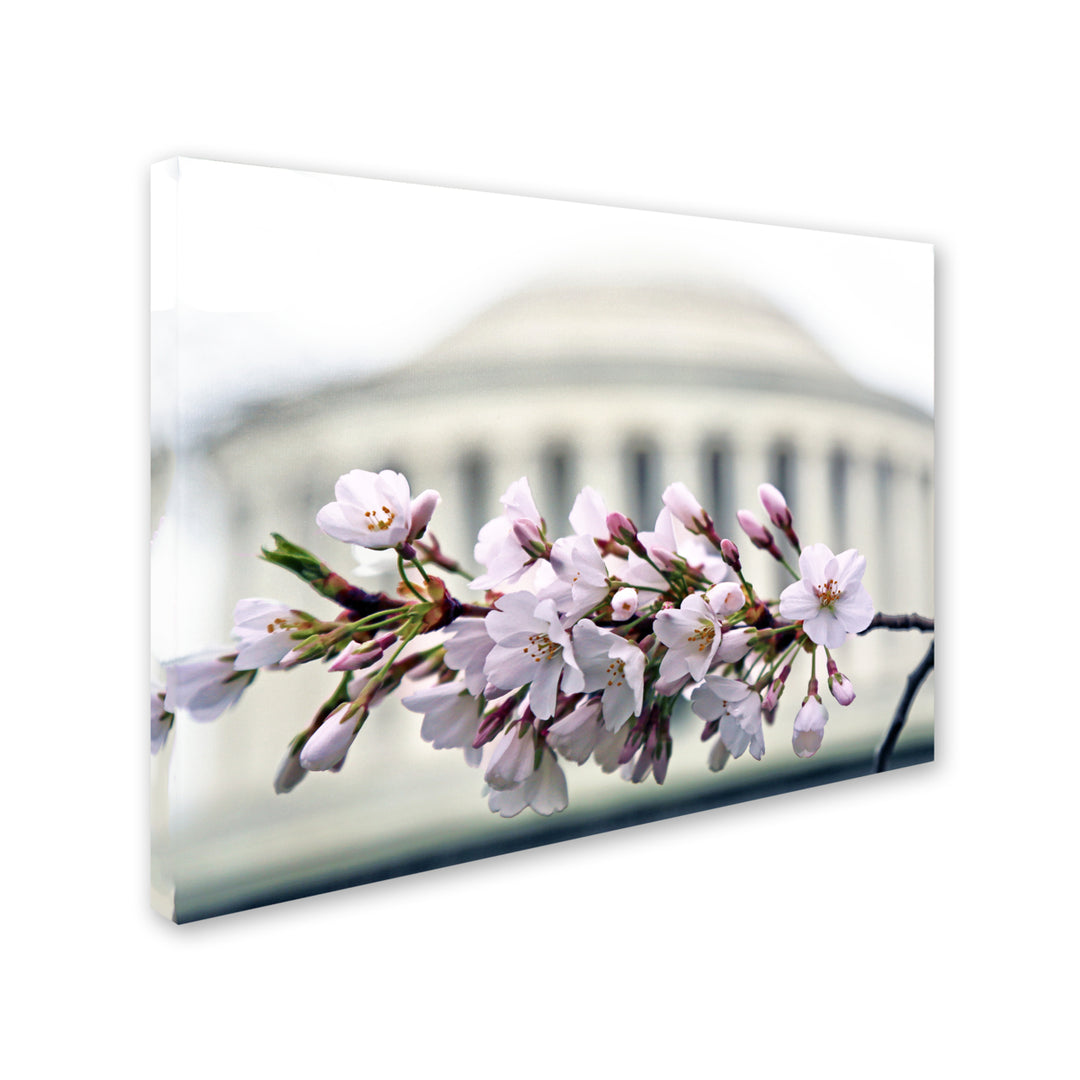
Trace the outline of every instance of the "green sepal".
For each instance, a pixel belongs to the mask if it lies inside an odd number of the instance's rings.
[[[328,576],[328,568],[307,550],[287,540],[279,534],[271,533],[276,545],[274,550],[263,547],[261,551],[264,560],[289,570],[308,583],[320,580]]]

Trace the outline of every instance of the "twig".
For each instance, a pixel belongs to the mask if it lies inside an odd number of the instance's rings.
[[[922,632],[933,632],[935,627],[933,619],[916,614],[902,615],[888,615],[878,612],[874,616],[869,625],[863,630],[859,632],[860,636],[865,634],[876,628],[883,628],[899,630],[916,629]]]
[[[875,772],[886,771],[889,758],[903,729],[912,703],[921,685],[934,666],[934,641],[930,645],[920,664],[908,676],[904,692],[898,704],[889,729],[882,743],[876,752],[875,763]]]

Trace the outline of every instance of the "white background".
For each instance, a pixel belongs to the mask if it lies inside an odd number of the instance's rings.
[[[0,37],[3,120],[4,461],[6,466],[4,747],[6,1064],[12,1075],[221,1076],[633,1075],[1058,1076],[1075,1069],[1075,692],[1070,678],[1073,482],[1060,479],[1075,421],[1077,194],[1074,40],[1065,5],[867,4],[226,4],[21,5]],[[932,241],[938,248],[939,758],[937,765],[175,929],[146,908],[145,672],[147,165],[177,153]]]

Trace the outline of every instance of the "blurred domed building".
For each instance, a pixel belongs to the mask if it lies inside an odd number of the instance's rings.
[[[575,494],[588,483],[643,528],[651,528],[666,483],[683,480],[739,546],[752,581],[773,597],[789,579],[775,562],[751,547],[735,524],[735,510],[746,507],[762,518],[755,489],[767,479],[786,493],[801,540],[859,549],[868,557],[865,584],[879,610],[933,612],[933,418],[919,408],[862,385],[773,303],[742,285],[636,280],[617,275],[540,282],[504,298],[415,361],[377,376],[323,387],[305,396],[254,403],[231,426],[193,451],[222,498],[212,523],[227,562],[208,619],[227,635],[236,599],[261,595],[310,606],[311,594],[282,571],[252,558],[274,530],[311,549],[340,571],[349,570],[350,551],[317,531],[314,514],[333,497],[334,481],[348,470],[392,468],[407,474],[414,493],[431,486],[444,496],[430,527],[446,551],[469,564],[479,526],[502,511],[497,499],[511,481],[527,475],[551,536],[564,534]],[[199,747],[175,749],[197,805],[217,804],[262,860],[288,866],[301,850],[321,859],[376,858],[381,845],[441,842],[423,824],[438,798],[441,827],[462,832],[492,827],[479,794],[482,779],[453,752],[435,752],[418,738],[419,719],[411,714],[369,720],[340,776],[311,776],[287,798],[272,796],[271,779],[289,738],[304,726],[327,690],[325,670],[262,674],[236,711],[186,737]],[[907,674],[926,648],[919,635],[877,632],[837,655],[860,695],[850,709],[833,708],[822,755],[848,746],[866,750],[882,736]],[[569,771],[570,810],[598,811],[609,798],[656,798],[588,766]],[[667,788],[715,786],[728,779],[707,772],[704,749],[690,730],[676,743]],[[790,752],[790,722],[802,693],[790,687],[761,764],[740,758],[728,770],[803,765]],[[204,881],[226,880],[239,855],[233,840],[228,852],[199,863]],[[926,737],[931,725],[932,697],[924,692],[911,728]],[[190,825],[212,849],[211,835],[195,814]],[[385,836],[389,820],[398,823],[397,838]],[[527,814],[497,828],[517,829]]]

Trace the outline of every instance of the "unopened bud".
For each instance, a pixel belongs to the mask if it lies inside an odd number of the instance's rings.
[[[510,698],[501,705],[482,716],[479,723],[477,734],[472,745],[474,749],[479,749],[498,735],[503,729],[516,707],[516,701]]]
[[[408,540],[414,540],[422,537],[431,518],[440,501],[440,493],[428,488],[413,499],[411,505],[411,525]]]
[[[618,511],[607,514],[606,525],[612,539],[624,544],[641,557],[645,557],[645,549],[638,539],[636,525],[627,517]]]
[[[773,484],[765,483],[758,487],[758,495],[772,523],[778,528],[785,530],[792,526],[792,516],[782,493]]]
[[[618,590],[614,595],[611,602],[612,612],[612,618],[616,621],[624,621],[637,612],[639,600],[637,591],[629,587],[625,587]]]
[[[841,706],[849,706],[854,700],[856,695],[851,681],[841,673],[829,676],[829,688],[833,696]]]
[[[753,544],[760,548],[767,549],[774,544],[772,534],[748,510],[739,510],[736,515],[739,523]]]
[[[358,729],[355,714],[342,721],[350,706],[343,704],[333,711],[308,739],[301,751],[299,762],[304,769],[311,771],[320,771],[329,769],[342,762],[356,736]]]
[[[370,666],[378,661],[383,656],[384,648],[379,641],[370,641],[363,643],[351,642],[330,667],[331,671],[346,671],[359,670]]]
[[[514,521],[512,528],[513,535],[523,550],[534,558],[546,558],[550,552],[550,547],[546,544],[536,523],[527,518],[520,518]]]
[[[665,489],[662,495],[664,505],[676,519],[692,532],[705,532],[712,526],[711,519],[697,499],[682,482],[674,482]]]
[[[649,555],[655,563],[657,563],[662,570],[674,570],[676,567],[676,554],[668,549],[654,545],[648,549]]]
[[[791,665],[787,663],[770,686],[762,705],[763,711],[768,712],[775,711],[786,684],[787,679],[791,671]]]
[[[762,702],[762,707],[764,711],[771,711],[775,710],[777,706],[784,687],[781,683],[774,681],[770,686]]]
[[[729,539],[721,539],[720,549],[722,560],[737,572],[741,570],[741,563],[737,546]]]

